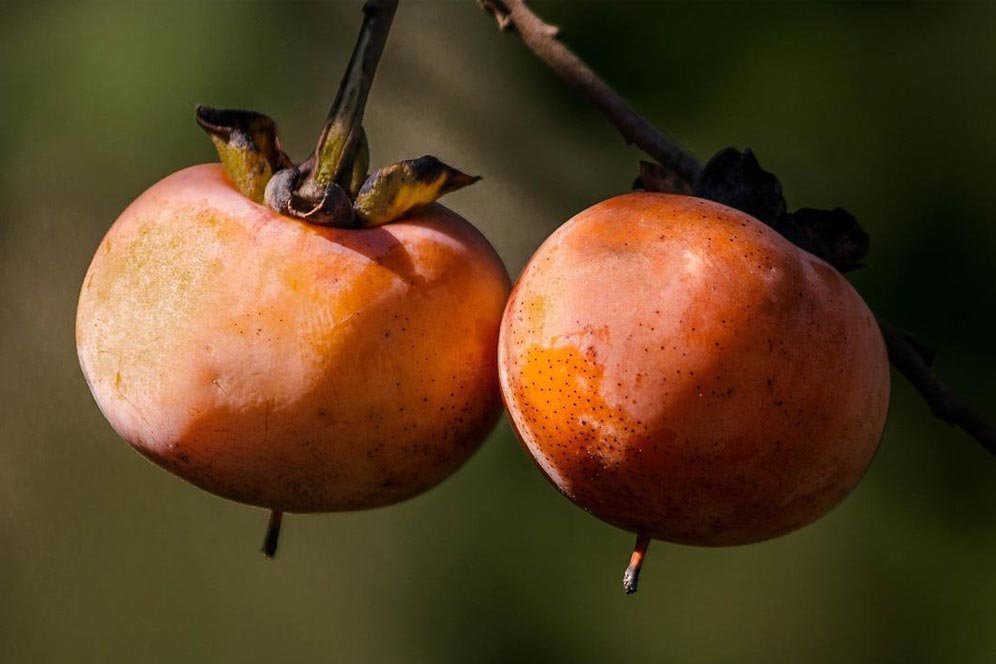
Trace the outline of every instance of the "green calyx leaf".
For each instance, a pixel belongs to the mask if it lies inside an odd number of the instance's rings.
[[[468,175],[443,163],[431,155],[393,164],[368,176],[369,146],[362,125],[355,133],[353,148],[346,153],[346,159],[338,166],[335,180],[325,182],[326,177],[315,177],[315,168],[321,168],[321,161],[316,154],[296,167],[281,148],[275,122],[270,117],[253,111],[218,109],[199,105],[196,110],[197,123],[208,132],[216,148],[225,171],[241,193],[254,202],[267,205],[277,212],[315,224],[346,228],[371,227],[385,224],[400,218],[413,209],[430,204],[443,195],[476,182],[481,178]]]
[[[281,148],[275,122],[268,116],[252,111],[229,109],[220,109],[199,105],[196,109],[196,121],[210,136],[217,150],[223,168],[241,193],[254,202],[263,204],[266,186],[273,174],[293,165]]]
[[[378,170],[367,178],[355,198],[353,207],[361,227],[379,226],[398,219],[411,210],[430,204],[443,195],[477,182],[481,177],[468,175],[443,163],[435,157],[427,155],[416,159],[402,161]]]

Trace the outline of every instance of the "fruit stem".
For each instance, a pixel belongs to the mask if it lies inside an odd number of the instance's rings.
[[[277,551],[280,532],[281,528],[283,513],[281,510],[270,510],[269,520],[261,551],[269,558],[273,559]]]
[[[382,54],[399,0],[367,0],[363,6],[364,18],[352,55],[320,136],[313,157],[314,163],[298,191],[299,196],[317,204],[322,198],[330,185],[350,176],[350,170],[355,159],[362,132],[361,124],[366,102],[380,58]]]
[[[623,582],[624,591],[627,595],[635,593],[638,588],[639,577],[643,562],[647,552],[651,539],[650,537],[642,533],[638,533],[634,549],[632,553],[629,565],[624,573]]]

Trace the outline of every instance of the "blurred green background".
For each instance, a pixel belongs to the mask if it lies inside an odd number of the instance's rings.
[[[278,560],[266,561],[258,552],[266,514],[204,493],[149,465],[116,438],[88,394],[76,361],[73,328],[77,290],[97,242],[128,201],[169,172],[216,157],[191,113],[195,103],[255,108],[278,118],[286,147],[299,159],[310,149],[350,52],[360,15],[358,1],[313,4],[225,2],[2,4],[0,14],[0,662],[27,662],[758,662],[990,663],[996,660],[996,461],[971,440],[937,420],[898,376],[884,443],[867,478],[844,504],[814,526],[766,544],[715,550],[654,544],[639,595],[624,598],[619,584],[633,538],[582,513],[545,484],[503,424],[465,468],[438,488],[403,505],[364,513],[288,518]],[[562,37],[642,111],[703,157],[728,144],[753,147],[766,167],[780,175],[792,206],[846,206],[858,215],[874,238],[870,266],[853,279],[875,309],[940,349],[937,370],[986,413],[995,409],[996,260],[996,9],[988,5],[717,4],[535,2],[536,11],[563,28]],[[403,2],[366,114],[375,165],[430,152],[486,180],[446,200],[486,232],[515,275],[544,237],[576,211],[630,186],[640,154],[471,2]]]

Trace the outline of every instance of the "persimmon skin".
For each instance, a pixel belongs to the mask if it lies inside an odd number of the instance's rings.
[[[226,498],[278,510],[300,512],[355,510],[390,504],[418,494],[443,480],[470,457],[493,427],[502,410],[494,358],[502,310],[510,287],[507,271],[487,240],[461,217],[437,204],[378,229],[350,230],[319,227],[282,216],[238,194],[218,164],[185,168],[153,186],[122,213],[101,243],[86,276],[79,301],[76,331],[80,362],[95,399],[115,431],[149,459],[198,486]]]
[[[606,200],[576,215],[553,234],[533,256],[513,290],[505,312],[499,344],[499,376],[513,429],[544,474],[567,497],[605,522],[658,539],[693,545],[735,545],[764,540],[809,524],[839,503],[861,478],[875,453],[884,425],[889,399],[889,370],[885,346],[873,314],[847,280],[825,262],[801,250],[749,215],[716,203],[691,197],[652,193],[633,193]]]

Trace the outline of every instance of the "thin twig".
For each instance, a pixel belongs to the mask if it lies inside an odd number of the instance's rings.
[[[701,170],[700,162],[677,143],[668,138],[635,110],[557,38],[557,28],[547,24],[527,7],[524,0],[478,0],[483,7],[496,17],[500,30],[516,33],[527,47],[572,87],[582,92],[616,127],[628,142],[635,144],[661,164],[672,169],[687,182],[693,182]],[[947,423],[960,428],[996,456],[996,430],[960,396],[938,378],[930,368],[932,355],[909,334],[880,318],[879,322],[888,350],[891,363],[913,386],[927,402],[935,416]]]
[[[930,407],[935,416],[950,425],[959,427],[980,443],[991,453],[996,455],[996,431],[956,393],[936,376],[929,366],[928,359],[910,336],[883,319],[879,318],[878,322],[887,346],[890,360],[893,365],[918,391]]]
[[[663,165],[671,169],[689,183],[693,182],[701,170],[700,162],[675,142],[665,136],[646,119],[638,113],[618,94],[557,38],[558,29],[544,22],[528,8],[522,0],[479,0],[481,5],[494,15],[503,31],[514,31],[531,50],[568,84],[585,95],[609,120],[620,132],[627,143],[634,144]]]

